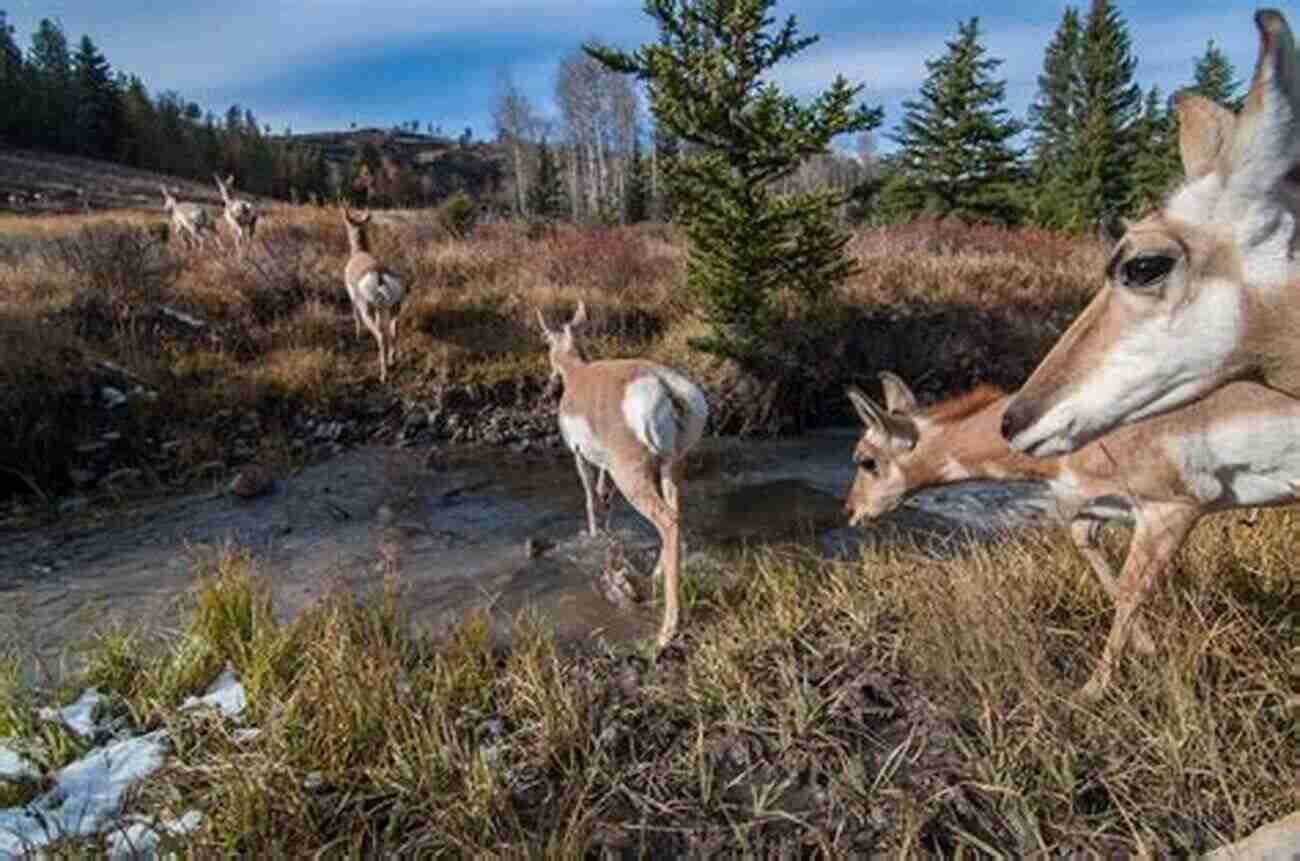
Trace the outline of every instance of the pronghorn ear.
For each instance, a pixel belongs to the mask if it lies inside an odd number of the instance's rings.
[[[909,414],[918,408],[918,401],[914,394],[901,378],[891,372],[881,372],[878,376],[883,388],[886,408],[890,413],[901,414]]]
[[[1237,117],[1226,164],[1227,172],[1226,181],[1235,193],[1250,199],[1269,194],[1295,166],[1300,150],[1300,80],[1297,76],[1297,59],[1294,38],[1285,18],[1275,9],[1261,9],[1255,13],[1255,22],[1259,35],[1259,50],[1256,66],[1244,107]]]
[[[580,328],[587,320],[587,312],[584,300],[580,300],[572,318],[568,324],[568,328],[575,329]]]
[[[909,450],[915,446],[918,436],[915,424],[912,420],[904,415],[890,413],[882,408],[860,390],[854,387],[847,387],[846,392],[869,433],[874,433],[881,437],[880,443],[891,447]]]
[[[546,320],[540,308],[535,308],[536,315],[541,329],[544,335],[549,339],[555,336],[556,333],[548,327]]]
[[[883,412],[866,394],[856,387],[850,386],[846,388],[846,394],[854,407],[861,421],[870,429],[884,431]]]
[[[1178,118],[1180,154],[1186,177],[1191,180],[1196,180],[1216,170],[1232,139],[1237,118],[1227,109],[1197,93],[1187,90],[1183,90],[1173,95],[1173,106]]]

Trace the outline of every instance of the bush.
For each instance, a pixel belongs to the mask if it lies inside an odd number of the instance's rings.
[[[442,205],[439,212],[439,220],[444,229],[451,235],[458,239],[464,239],[470,234],[478,220],[479,213],[476,205],[472,198],[462,192],[457,192],[449,197]]]

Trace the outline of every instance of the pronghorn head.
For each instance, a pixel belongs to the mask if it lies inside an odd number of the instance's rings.
[[[920,428],[912,416],[917,407],[916,398],[901,379],[887,372],[880,374],[886,402],[883,408],[857,388],[849,387],[846,392],[865,428],[853,452],[855,476],[844,507],[853,527],[865,520],[880,516],[898,507],[913,487],[904,466],[916,455],[921,437]]]
[[[548,383],[547,396],[553,395],[563,382],[563,368],[575,359],[581,360],[582,356],[575,343],[574,332],[586,322],[587,317],[585,302],[580,300],[572,318],[558,331],[549,327],[540,309],[536,309],[537,317],[548,346],[551,371]]]
[[[165,185],[160,183],[160,190],[164,199],[163,208],[165,212],[170,212],[174,209],[176,202],[174,198]]]
[[[341,212],[347,232],[350,246],[354,251],[368,251],[366,228],[370,220],[370,212],[355,213],[343,205]]]
[[[1300,194],[1295,172],[1300,163],[1300,84],[1294,40],[1284,17],[1272,9],[1255,13],[1260,52],[1246,103],[1238,116],[1194,93],[1175,96],[1180,129],[1180,153],[1187,178],[1160,210],[1128,226],[1110,247],[1103,289],[1056,344],[1008,406],[1001,430],[1014,449],[1040,457],[1071,452],[1118,426],[1186,405],[1230,380],[1262,372],[1257,344],[1269,323],[1256,312],[1300,273],[1290,261]]]

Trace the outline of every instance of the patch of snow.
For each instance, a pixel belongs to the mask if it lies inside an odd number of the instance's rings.
[[[197,329],[206,327],[206,323],[186,313],[167,306],[160,306],[159,309],[164,315]]]
[[[95,723],[93,717],[96,708],[103,698],[95,688],[86,688],[74,703],[61,709],[45,707],[38,711],[38,716],[43,720],[62,723],[75,733],[84,738],[91,738],[99,728]]]
[[[85,756],[62,769],[56,776],[56,786],[24,807],[0,810],[0,857],[24,855],[59,838],[87,836],[97,833],[111,825],[118,815],[123,794],[129,786],[158,769],[163,762],[165,731],[160,731],[93,749]]]
[[[0,744],[0,780],[40,780],[40,771],[35,765],[15,751]]]
[[[131,859],[152,858],[163,834],[180,837],[193,832],[202,824],[203,816],[200,811],[190,810],[179,819],[169,820],[161,823],[135,818],[128,827],[111,832],[108,839],[108,859]]]
[[[205,706],[215,707],[225,717],[236,717],[241,714],[246,704],[245,690],[229,667],[210,685],[204,697],[189,697],[181,704],[180,709],[185,710]]]

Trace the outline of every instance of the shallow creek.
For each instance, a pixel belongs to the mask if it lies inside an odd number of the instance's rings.
[[[194,582],[190,555],[196,546],[233,541],[256,552],[273,581],[277,615],[287,618],[339,583],[361,591],[379,584],[386,570],[399,574],[413,623],[437,628],[472,607],[491,605],[494,624],[502,625],[529,605],[554,624],[561,640],[599,635],[619,641],[653,632],[653,609],[618,610],[597,587],[597,576],[615,545],[648,570],[656,544],[654,532],[623,500],[616,501],[610,525],[615,540],[586,538],[582,490],[570,458],[557,452],[515,454],[496,449],[444,449],[436,470],[427,468],[423,452],[374,447],[356,449],[278,482],[274,493],[249,501],[218,493],[184,497],[115,516],[111,524],[83,527],[56,526],[0,535],[0,646],[17,643],[42,659],[41,675],[58,674],[57,657],[66,648],[119,621],[164,630],[181,622],[178,600]],[[946,536],[1038,519],[1044,503],[1037,485],[972,482],[920,494],[899,511],[859,531],[843,528],[842,503],[853,474],[849,456],[857,432],[844,428],[783,440],[706,439],[693,459],[683,499],[687,566],[692,552],[711,547],[801,541],[828,555],[850,554],[865,543],[911,535]],[[547,548],[537,556],[527,546]]]

